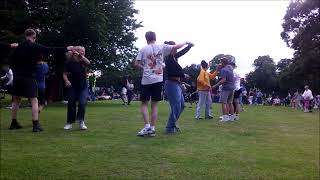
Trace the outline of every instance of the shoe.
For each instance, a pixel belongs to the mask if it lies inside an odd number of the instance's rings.
[[[23,128],[18,122],[14,123],[12,121],[11,124],[9,128],[10,130],[17,129],[22,129]]]
[[[219,117],[220,120],[223,119],[224,116],[223,115]]]
[[[175,130],[176,128],[176,132],[181,132],[181,130],[179,126],[177,124]]]
[[[226,122],[230,121],[229,115],[227,115],[223,116],[223,118],[218,122],[223,122],[221,123]]]
[[[68,124],[68,122],[64,127],[65,130],[68,130],[72,129],[72,124]]]
[[[173,128],[175,129],[166,130],[165,133],[168,134],[168,135],[177,133],[177,128]]]
[[[236,121],[240,120],[240,117],[236,115],[234,117],[234,121]]]
[[[235,121],[235,115],[229,115],[229,121]]]
[[[204,118],[201,117],[195,117],[195,119],[200,120]]]
[[[150,128],[144,128],[140,130],[137,135],[138,136],[144,137],[144,136],[149,134],[149,131],[152,129]]]
[[[33,125],[33,130],[31,131],[35,132],[39,132],[43,131],[43,130],[40,125],[39,123]]]
[[[85,125],[84,121],[80,121],[79,124],[79,129],[82,130],[87,130],[87,126]]]
[[[213,119],[213,117],[211,116],[207,116],[206,119]]]
[[[148,136],[153,137],[157,136],[156,135],[156,131],[151,129],[150,127],[148,130]]]

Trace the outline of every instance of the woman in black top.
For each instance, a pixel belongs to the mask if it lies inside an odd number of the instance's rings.
[[[181,78],[188,78],[189,76],[185,74],[184,73],[182,68],[178,63],[177,59],[183,55],[190,50],[191,47],[193,47],[193,43],[187,43],[187,47],[186,47],[182,50],[174,54],[170,54],[170,55],[165,57],[166,72],[167,78],[167,79],[164,86],[166,96],[168,99],[170,104],[171,110],[171,112],[168,119],[166,127],[166,133],[174,133],[179,130],[179,128],[176,123],[178,119],[184,108],[184,99],[181,87]],[[168,41],[170,42],[165,42],[165,44],[174,45],[176,44],[172,41]]]
[[[77,118],[79,124],[79,128],[86,131],[87,127],[84,122],[85,110],[87,100],[88,92],[88,82],[86,77],[87,73],[87,66],[91,63],[85,56],[85,49],[82,47],[76,47],[76,51],[71,51],[67,53],[67,61],[65,66],[65,70],[63,74],[63,78],[65,82],[65,85],[68,89],[68,101],[67,122],[63,129],[67,130],[72,129],[72,122],[73,124]],[[78,112],[76,112],[76,103],[78,100]]]
[[[38,113],[37,87],[35,77],[35,69],[38,61],[40,61],[39,57],[42,54],[46,55],[54,53],[64,53],[68,51],[73,49],[72,45],[66,48],[49,48],[35,42],[36,38],[36,32],[32,29],[27,29],[25,32],[25,41],[19,44],[14,53],[12,57],[11,66],[14,76],[13,80],[12,93],[13,98],[12,109],[12,120],[11,125],[9,129],[19,129],[23,127],[17,122],[17,113],[22,96],[30,99],[32,107],[32,112],[33,132],[39,132],[43,129],[40,127]]]

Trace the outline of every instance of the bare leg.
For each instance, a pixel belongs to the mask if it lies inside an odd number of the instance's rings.
[[[152,101],[151,104],[152,113],[151,118],[151,126],[155,126],[158,115],[158,102],[154,101]]]
[[[32,120],[35,121],[39,120],[39,114],[37,113],[39,113],[38,109],[39,111],[38,106],[38,100],[35,96],[35,98],[30,98],[32,109]]]
[[[143,101],[141,104],[141,113],[142,113],[145,125],[148,124],[149,124],[149,117],[148,106],[148,102],[147,101]]]
[[[230,114],[233,115],[234,113],[234,107],[232,103],[228,103],[228,109]]]
[[[16,96],[12,96],[12,119],[17,119],[17,111],[19,110],[19,106],[21,99],[21,97]]]
[[[228,105],[224,103],[222,103],[222,111],[223,115],[228,115],[229,112]]]

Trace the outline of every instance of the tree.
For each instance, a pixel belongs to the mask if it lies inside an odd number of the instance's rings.
[[[130,69],[131,61],[137,55],[137,49],[134,45],[136,38],[134,32],[143,25],[133,17],[139,12],[133,6],[133,0],[71,0],[44,0],[40,1],[22,0],[5,0],[0,2],[0,16],[2,21],[0,23],[0,40],[7,41],[11,41],[15,37],[21,37],[25,29],[30,27],[37,30],[38,36],[38,42],[51,46],[81,45],[86,48],[86,55],[91,62],[90,68],[94,70],[100,70],[106,74],[110,72],[114,79],[124,71]],[[63,70],[64,63],[64,56],[59,55],[46,58],[53,60],[49,65],[51,74],[55,74],[60,81],[62,81],[61,74]]]
[[[282,39],[287,43],[287,45],[295,50],[294,57],[291,64],[288,67],[280,76],[280,86],[286,85],[285,88],[302,88],[304,84],[309,84],[311,88],[319,93],[320,89],[320,46],[320,15],[319,11],[320,7],[320,1],[312,0],[293,0],[288,7],[286,14],[284,17],[283,30],[281,34]]]
[[[266,55],[268,56],[260,56],[256,59],[254,61],[253,65],[255,69],[255,70],[246,75],[246,80],[248,84],[249,88],[257,88],[262,90],[263,92],[268,93],[277,90],[277,79],[276,66],[273,60],[270,56]]]
[[[187,67],[183,68],[184,73],[189,75],[190,77],[191,78],[185,81],[190,85],[193,83],[191,82],[195,83],[197,82],[197,78],[200,72],[201,67],[200,65],[192,64],[189,66],[185,66]]]
[[[223,54],[219,54],[215,56],[210,62],[210,68],[209,66],[210,70],[215,70],[218,65],[219,63],[220,65],[220,59],[226,55]]]
[[[285,69],[289,67],[292,62],[292,59],[281,59],[277,64],[277,71],[280,72],[281,72]]]

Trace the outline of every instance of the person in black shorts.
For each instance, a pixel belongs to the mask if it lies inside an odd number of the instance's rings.
[[[181,44],[177,45],[170,45],[164,44],[160,45],[156,44],[156,34],[151,31],[145,33],[145,37],[147,42],[147,46],[145,46],[139,50],[135,63],[135,66],[143,70],[143,73],[141,81],[141,94],[140,98],[141,102],[141,110],[143,117],[145,126],[138,132],[138,136],[148,136],[155,137],[155,125],[158,114],[158,101],[161,101],[162,98],[161,93],[162,95],[163,70],[164,58],[184,46],[186,43]],[[151,110],[152,108],[151,117],[151,125],[149,121],[148,102],[151,100]]]
[[[17,118],[17,113],[22,96],[30,99],[32,107],[32,112],[33,132],[39,132],[43,130],[40,125],[39,121],[38,112],[37,85],[35,77],[35,68],[41,54],[47,55],[54,53],[64,53],[68,51],[73,49],[73,47],[69,46],[66,48],[49,48],[35,42],[36,38],[36,32],[32,29],[27,29],[24,34],[25,36],[25,40],[19,44],[12,56],[12,63],[11,67],[14,75],[13,81],[12,92],[13,99],[12,108],[12,121],[9,129],[19,129],[23,127],[18,123]]]

